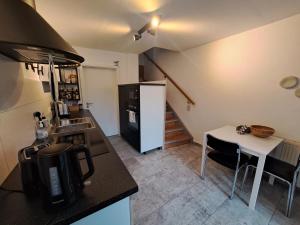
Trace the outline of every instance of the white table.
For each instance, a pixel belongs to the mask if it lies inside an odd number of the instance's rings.
[[[204,169],[204,165],[205,153],[207,146],[207,135],[209,134],[216,138],[226,141],[235,143],[239,145],[241,151],[245,152],[252,155],[256,156],[259,158],[257,167],[249,205],[249,208],[255,209],[256,202],[260,185],[264,167],[266,156],[276,148],[283,140],[283,139],[276,137],[272,136],[268,138],[259,138],[254,136],[250,134],[241,135],[237,134],[235,126],[225,126],[218,129],[213,130],[205,132],[203,140],[202,160],[201,169],[201,176],[203,176]]]

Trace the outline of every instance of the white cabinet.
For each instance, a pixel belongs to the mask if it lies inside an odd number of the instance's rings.
[[[82,219],[74,223],[71,224],[73,225],[129,225],[131,224],[130,211],[130,206],[129,197],[126,198],[117,202]]]
[[[149,150],[162,147],[164,144],[164,139],[165,117],[165,107],[166,103],[165,94],[165,86],[155,85],[140,85],[140,126],[141,148],[141,153],[145,152]]]

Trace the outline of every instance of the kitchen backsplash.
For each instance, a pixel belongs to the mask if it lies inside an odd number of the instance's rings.
[[[18,150],[29,145],[34,141],[35,137],[34,123],[33,116],[33,112],[40,111],[50,115],[50,95],[45,93],[44,93],[41,81],[37,74],[30,70],[25,69],[24,63],[18,63],[4,57],[5,56],[0,56],[0,72],[1,76],[0,89],[0,182],[1,184],[10,171],[14,168],[17,163],[17,154]],[[41,79],[47,80],[48,69],[44,65],[44,75]]]

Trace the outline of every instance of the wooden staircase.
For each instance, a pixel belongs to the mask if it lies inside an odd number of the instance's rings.
[[[169,105],[167,105],[166,110],[165,132],[165,148],[169,148],[182,145],[184,144],[191,143],[193,140],[192,136],[189,133],[180,120],[176,114]]]
[[[172,108],[167,104],[166,109],[165,133],[165,148],[169,148],[182,145],[185,144],[193,142],[193,138],[180,120],[179,118]],[[152,63],[163,75],[168,81],[172,83],[177,90],[187,99],[188,106],[196,104],[190,96],[166,73],[150,56],[145,53],[143,53],[146,59]],[[144,69],[141,65],[140,70],[140,81],[143,80]]]

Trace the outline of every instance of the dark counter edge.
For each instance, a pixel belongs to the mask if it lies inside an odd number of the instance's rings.
[[[68,218],[66,218],[62,221],[52,221],[55,223],[49,223],[49,225],[67,225],[75,222],[101,210],[102,209],[107,207],[117,202],[138,192],[138,186],[135,181],[136,185],[132,188],[125,192],[120,194],[119,195],[112,198],[107,201],[102,202],[98,205],[89,208],[79,213],[73,215]],[[99,125],[89,110],[83,109],[85,110],[80,110],[80,112],[75,114],[72,117],[76,118],[81,117],[91,117],[97,129],[103,138],[105,143],[109,149],[109,151],[113,151],[116,155],[118,157],[119,157],[115,150],[104,133]],[[17,164],[0,186],[5,186],[5,184],[10,178],[10,176],[14,176],[20,172],[17,172],[19,169]],[[33,144],[37,142],[36,140]],[[123,166],[127,169],[125,165]],[[98,157],[100,156],[95,156]]]

